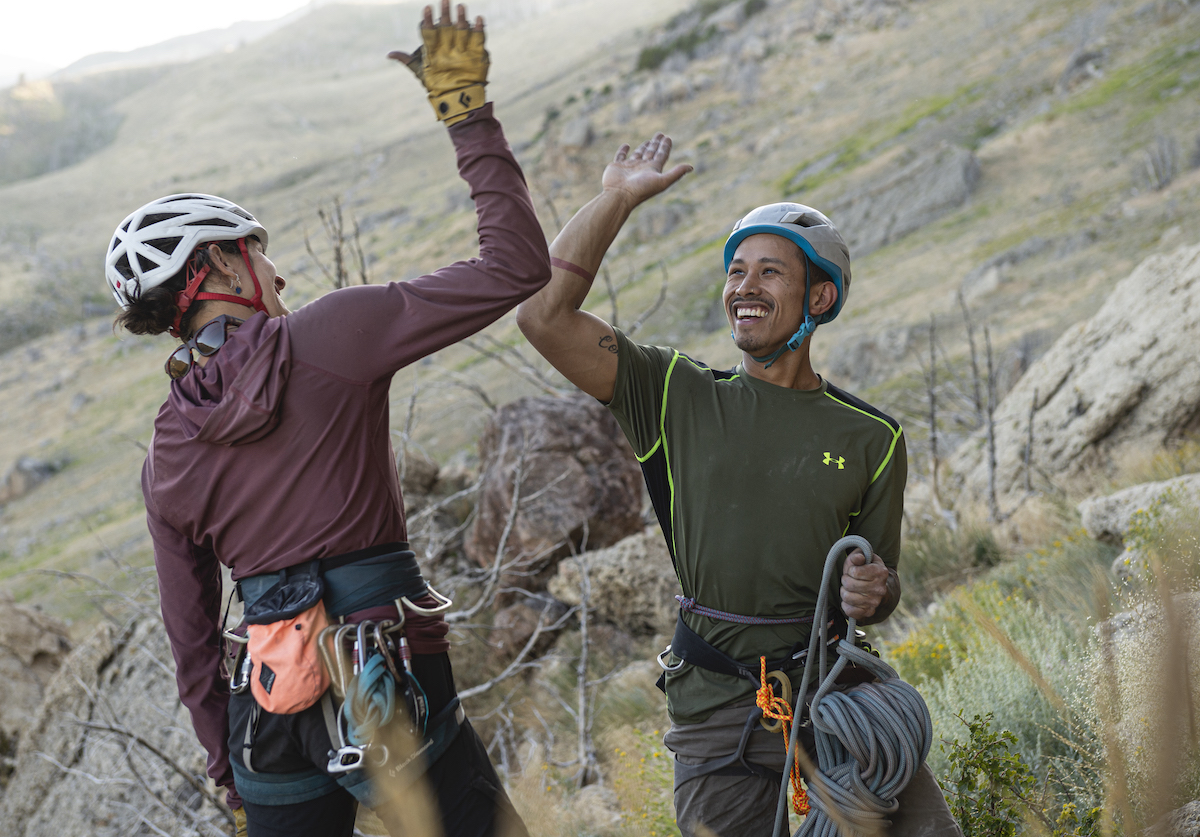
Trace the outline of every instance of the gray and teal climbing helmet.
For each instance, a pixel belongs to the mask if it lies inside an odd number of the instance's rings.
[[[799,247],[806,261],[806,290],[810,285],[811,265],[818,266],[833,282],[837,290],[837,300],[832,308],[815,319],[808,313],[808,294],[805,295],[804,320],[795,334],[780,349],[764,358],[754,359],[769,366],[786,348],[794,352],[819,324],[831,321],[838,316],[848,296],[851,280],[850,258],[847,244],[827,216],[815,209],[798,203],[783,202],[757,207],[738,221],[724,247],[724,264],[727,271],[738,247],[745,238],[759,234],[777,235],[789,239]]]

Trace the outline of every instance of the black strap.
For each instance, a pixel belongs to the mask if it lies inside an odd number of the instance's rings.
[[[341,555],[318,559],[320,572],[324,573],[352,563],[387,554],[410,551],[410,546],[408,542],[394,542],[374,546]]]
[[[741,663],[713,646],[686,625],[680,611],[670,650],[674,656],[690,664],[713,672],[747,679],[758,688],[759,684],[760,661]],[[807,649],[796,643],[792,648],[788,656],[767,662],[767,669],[788,671],[801,667],[807,655]]]

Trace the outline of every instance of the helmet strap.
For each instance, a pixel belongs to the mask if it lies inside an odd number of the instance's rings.
[[[761,357],[751,356],[754,361],[765,364],[764,369],[769,368],[782,354],[786,350],[797,351],[800,346],[815,330],[817,324],[811,315],[809,307],[810,287],[810,279],[812,271],[812,265],[807,254],[801,249],[802,254],[805,260],[806,274],[803,309],[803,320],[799,328],[792,337],[772,353]]]
[[[182,319],[194,301],[212,300],[229,302],[249,307],[261,312],[266,312],[266,308],[262,301],[262,289],[253,267],[244,238],[237,241],[238,246],[254,285],[255,294],[249,301],[239,296],[216,293],[198,293],[199,287],[211,270],[211,265],[206,265],[195,273],[188,282],[184,290],[177,293],[175,300],[178,311],[172,327],[169,331],[175,337],[181,337],[180,327]],[[202,247],[212,242],[206,242]]]

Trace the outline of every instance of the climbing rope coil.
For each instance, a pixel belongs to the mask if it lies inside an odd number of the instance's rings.
[[[815,625],[794,707],[772,693],[763,657],[758,704],[766,717],[783,721],[788,747],[773,835],[780,837],[784,829],[789,784],[795,782],[794,808],[810,808],[796,837],[852,837],[883,834],[898,806],[896,797],[910,782],[927,757],[932,741],[932,724],[929,710],[918,692],[883,661],[844,638],[837,645],[837,661],[828,667],[828,621],[823,618],[828,604],[831,577],[840,556],[858,546],[871,561],[871,545],[860,536],[847,536],[836,542],[828,553],[817,603]],[[801,790],[795,756],[800,725],[789,722],[800,714],[813,677],[816,658],[818,687],[809,708],[817,752],[817,770],[808,780],[808,794]],[[839,691],[835,681],[851,663],[870,672],[879,680]],[[855,637],[855,619],[848,619],[847,637]]]

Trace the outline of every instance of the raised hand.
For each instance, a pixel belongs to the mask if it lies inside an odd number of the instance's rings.
[[[669,158],[672,145],[671,139],[660,132],[631,152],[629,144],[623,144],[618,150],[613,161],[603,170],[602,185],[604,190],[623,193],[635,206],[668,188],[693,169],[691,165],[679,165],[664,174],[663,169]]]
[[[457,7],[457,20],[451,23],[449,0],[442,0],[440,19],[434,23],[432,6],[425,6],[421,26],[422,46],[412,53],[393,51],[387,57],[407,65],[426,88],[438,119],[452,126],[486,103],[484,89],[490,64],[488,54],[484,47],[485,39],[483,17],[477,16],[473,27],[468,24],[466,8],[461,3]]]

